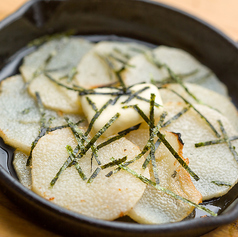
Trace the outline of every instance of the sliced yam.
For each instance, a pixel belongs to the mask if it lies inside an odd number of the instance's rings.
[[[115,72],[121,70],[124,66],[129,67],[133,65],[127,65],[127,62],[131,57],[149,50],[149,48],[143,45],[132,42],[128,43],[123,42],[110,42],[104,41],[95,45],[93,49],[88,53],[86,54],[78,65],[77,69],[79,73],[76,76],[77,84],[85,88],[93,88],[113,83],[118,82]]]
[[[25,84],[21,76],[18,75],[8,78],[1,82],[0,105],[1,110],[0,111],[1,120],[0,121],[0,135],[3,139],[5,143],[26,153],[29,154],[30,152],[32,142],[35,140],[39,133],[40,125],[40,118],[41,118],[38,107],[35,101],[28,93],[25,87]],[[74,122],[78,122],[83,117],[76,114],[65,114],[61,112],[57,113],[56,111],[46,110],[45,113],[46,121],[51,120],[50,127],[60,126],[66,124],[64,117],[67,116],[71,118]]]
[[[142,197],[128,214],[131,218],[140,223],[149,224],[159,224],[180,221],[188,216],[193,210],[195,208],[180,200],[178,200],[161,191],[160,191],[149,185],[148,184]],[[160,144],[159,148],[156,151],[155,156],[159,179],[160,181],[160,186],[169,190],[184,198],[185,198],[197,204],[201,203],[202,197],[201,195],[194,186],[188,173],[178,162],[164,144]],[[148,129],[139,129],[132,132],[125,137],[141,148],[142,150],[149,138]],[[182,144],[178,134],[167,132],[164,133],[166,139],[182,158],[183,143]],[[150,171],[150,176],[153,181],[154,178],[154,171],[149,163]],[[187,164],[188,160],[186,160]]]
[[[161,81],[169,77],[167,70],[163,67],[158,68],[157,66],[148,59],[152,54],[155,60],[162,64],[166,64],[174,73],[181,76],[185,82],[189,82],[194,83],[215,91],[226,96],[227,96],[227,89],[223,83],[206,67],[196,60],[193,56],[186,52],[180,49],[163,46],[159,46],[150,53],[144,55],[140,55],[133,57],[128,63],[135,66],[133,67],[129,67],[123,72],[122,76],[126,84],[130,85],[142,82],[150,82],[152,79],[157,81]]]
[[[211,90],[205,88],[198,85],[189,83],[185,83],[186,88],[199,100],[204,104],[213,108],[217,110],[222,113],[222,114],[228,118],[232,125],[237,131],[238,129],[238,115],[237,110],[233,103],[232,103],[230,99],[222,95]],[[175,91],[180,95],[187,100],[192,104],[197,103],[192,96],[189,95],[181,85],[177,84],[169,84],[165,87],[171,90],[171,89]],[[184,102],[181,98],[174,93],[166,89],[161,89],[160,91],[163,103],[165,104],[171,102],[169,101],[180,102]]]
[[[115,42],[104,41],[106,42],[101,42],[96,45],[95,47],[96,51],[98,54],[108,56],[114,67],[117,71],[123,68],[129,59],[139,54],[142,54],[146,52],[151,50],[151,49],[144,45],[133,42],[119,42],[113,41]],[[132,66],[134,65],[130,65],[128,66]]]
[[[128,62],[129,64],[135,66],[133,67],[129,67],[122,72],[122,74],[121,74],[125,84],[129,86],[139,83],[145,82],[147,83],[151,83],[151,80],[156,78],[156,80],[161,80],[166,77],[167,77],[167,72],[163,69],[159,70],[158,67],[150,62],[145,54],[141,54],[131,58]]]
[[[31,167],[26,165],[28,157],[28,155],[18,150],[17,149],[14,153],[13,165],[19,180],[21,184],[28,188],[29,189],[31,189],[32,184],[31,171]]]
[[[5,143],[15,148],[18,148],[24,152],[28,153],[30,150],[31,144],[37,136],[40,126],[39,122],[40,120],[40,115],[37,107],[34,100],[28,94],[24,88],[24,83],[21,77],[19,75],[8,78],[1,82],[0,105],[1,110],[0,111],[1,120],[0,121],[0,135],[3,139]]]
[[[69,167],[60,175],[58,180],[53,187],[50,187],[50,182],[67,159],[68,155],[65,147],[69,145],[74,149],[76,145],[76,141],[70,129],[66,128],[48,134],[40,139],[33,152],[32,167],[32,190],[38,194],[54,203],[73,211],[92,217],[108,220],[113,220],[126,214],[136,203],[142,195],[145,189],[146,185],[129,173],[122,170],[118,172],[110,177],[105,176],[109,171],[115,169],[115,166],[107,169],[101,170],[95,179],[91,183],[87,183],[87,180],[82,180],[74,166]],[[101,161],[102,165],[110,162],[112,157],[116,159],[126,156],[128,160],[133,159],[140,152],[139,148],[126,139],[122,138],[98,150],[98,159]],[[91,166],[91,151],[88,151],[78,162],[88,179],[92,175]],[[130,165],[130,168],[148,177],[148,170],[143,170],[142,167],[143,158]],[[93,158],[93,165],[92,170],[95,170],[97,163]]]
[[[77,92],[75,91],[69,90],[49,80],[49,78],[43,73],[47,73],[52,78],[69,87],[72,87],[77,72],[75,68],[83,56],[87,52],[92,48],[93,44],[85,40],[77,38],[61,38],[63,39],[50,41],[41,46],[34,52],[24,58],[23,64],[20,68],[21,73],[25,81],[29,83],[28,88],[30,93],[34,98],[36,92],[40,92],[44,106],[50,109],[59,110],[68,113],[77,113],[81,112],[81,107]]]
[[[40,75],[32,81],[28,88],[31,95],[31,96],[35,97],[35,93],[38,91],[42,99],[42,102],[44,105],[46,107],[53,110],[59,110],[66,113],[82,113],[82,110],[78,94],[78,92],[69,90],[63,87],[62,87],[51,81],[45,76],[44,75]]]
[[[124,103],[131,95],[124,95],[120,96],[116,103],[109,104],[102,112],[98,118],[94,121],[93,128],[94,132],[96,132],[102,128],[108,121],[112,117],[117,113],[121,114],[119,117],[112,125],[103,135],[104,136],[115,134],[125,129],[136,125],[144,121],[135,109],[131,107],[125,109],[124,106],[137,105],[149,118],[150,108],[150,102],[151,93],[155,94],[155,102],[161,106],[155,107],[155,119],[159,118],[163,110],[162,101],[160,97],[159,90],[154,85],[150,84],[139,84],[131,87],[132,94],[144,89],[144,88],[148,88],[137,95],[141,97],[147,99],[147,101],[141,100],[134,97],[129,102]],[[108,88],[98,88],[94,90],[98,93],[110,93],[107,95],[102,95],[98,94],[85,96],[81,96],[81,102],[85,116],[87,117],[88,123],[93,119],[96,113],[95,111],[89,103],[87,99],[88,97],[95,105],[99,111],[110,99],[115,100],[116,96],[109,95],[113,92],[118,92],[118,89]]]
[[[194,109],[190,108],[186,113],[163,129],[181,134],[181,137],[184,143],[183,153],[184,157],[188,158],[190,168],[197,174],[200,179],[197,182],[192,179],[195,186],[202,195],[204,201],[215,197],[219,197],[227,193],[233,185],[234,186],[238,180],[238,165],[226,142],[218,144],[199,147],[195,147],[195,143],[217,140],[219,139],[208,124]],[[226,117],[214,110],[203,105],[196,105],[195,107],[214,127],[221,135],[221,138],[223,138],[218,121],[219,119],[222,123],[228,136],[229,137],[237,134]],[[166,105],[164,109],[168,112],[168,120],[182,110],[184,107],[183,103],[179,102],[172,102]],[[219,186],[213,183],[214,182],[221,182],[231,185]],[[233,147],[238,147],[238,140],[231,141]]]
[[[93,44],[83,39],[77,38],[69,38],[65,37],[61,39],[49,41],[45,43],[41,46],[35,51],[24,58],[23,64],[20,69],[22,75],[27,82],[32,80],[36,72],[40,73],[41,70],[45,70],[49,73],[51,72],[55,73],[59,77],[66,76],[72,69],[74,67],[78,64],[81,59],[93,46]]]

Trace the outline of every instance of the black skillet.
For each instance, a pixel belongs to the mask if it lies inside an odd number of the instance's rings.
[[[238,106],[238,48],[234,42],[218,30],[193,16],[163,4],[148,1],[124,0],[59,0],[53,1],[41,0],[29,1],[16,12],[0,23],[0,70],[0,79],[17,73],[22,57],[33,49],[24,48],[30,41],[44,35],[67,31],[73,29],[77,35],[83,36],[94,41],[103,39],[127,41],[138,40],[150,45],[158,45],[162,44],[182,48],[190,53],[214,71],[217,75],[227,86],[234,103]],[[207,203],[221,208],[218,217],[212,218],[194,218],[177,223],[158,225],[145,225],[129,222],[123,220],[110,222],[92,218],[69,211],[51,203],[28,190],[19,183],[12,167],[12,149],[1,141],[0,164],[0,185],[9,198],[25,210],[33,221],[45,228],[52,230],[62,235],[69,236],[120,236],[127,237],[131,236],[142,237],[163,236],[167,237],[178,236],[199,236],[221,225],[233,222],[238,218],[238,203],[236,199],[238,191],[237,184],[224,198],[213,200]]]

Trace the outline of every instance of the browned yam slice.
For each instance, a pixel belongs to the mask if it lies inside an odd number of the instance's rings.
[[[158,190],[148,184],[147,187],[142,197],[128,214],[133,219],[140,223],[151,224],[157,224],[181,221],[192,212],[194,208],[188,204],[174,198],[163,192]],[[194,186],[188,173],[178,162],[166,147],[161,143],[155,154],[158,173],[160,181],[159,185],[197,204],[201,202],[202,197],[201,195]],[[127,138],[142,148],[149,138],[147,129],[140,129],[129,134]],[[182,157],[183,144],[182,144],[178,134],[167,132],[165,132],[165,137],[171,145],[179,154]],[[154,172],[150,163],[150,175],[151,179],[154,179]],[[188,159],[184,160],[188,163]]]
[[[199,147],[195,147],[195,144],[208,141],[214,141],[219,139],[208,124],[195,110],[191,108],[183,115],[168,126],[164,128],[166,131],[170,131],[180,133],[184,144],[183,152],[184,156],[189,159],[189,167],[197,174],[200,179],[197,182],[192,179],[196,188],[200,191],[203,197],[203,200],[208,200],[215,197],[219,197],[227,193],[238,181],[238,164],[227,143],[223,142],[219,144]],[[237,132],[231,125],[227,118],[220,113],[203,105],[195,105],[196,109],[206,118],[221,135],[220,139],[225,138],[222,134],[218,120],[222,122],[228,137],[237,136]],[[168,112],[168,119],[174,116],[184,108],[184,104],[180,102],[171,102],[163,108]],[[238,140],[231,141],[231,147],[238,148]],[[216,182],[226,183],[227,185],[220,186],[213,183]]]

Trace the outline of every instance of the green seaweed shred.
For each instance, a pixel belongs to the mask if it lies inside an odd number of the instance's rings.
[[[196,111],[204,121],[208,124],[211,129],[219,139],[220,135],[221,136],[215,128],[203,114],[195,108],[192,104],[179,94],[175,91],[171,89],[170,89],[166,88],[171,91],[178,96],[188,105]]]
[[[225,138],[221,138],[221,139],[206,141],[207,142],[200,142],[195,144],[195,147],[198,147],[196,148],[200,147],[205,146],[218,144],[223,143],[226,141]],[[233,136],[228,138],[230,139],[228,140],[233,141],[238,139],[238,136]]]
[[[71,146],[67,145],[66,148],[68,153],[71,158],[71,159],[74,163],[74,165],[77,170],[79,174],[82,179],[82,180],[86,180],[87,178],[82,169],[78,163],[75,159],[75,157],[77,150],[73,150]]]
[[[101,110],[96,111],[95,115],[94,115],[89,124],[87,131],[85,132],[85,136],[87,136],[90,132],[92,129],[93,125],[98,118],[107,107],[112,104],[113,100],[111,99],[110,99],[99,109]]]
[[[222,181],[212,181],[210,182],[218,186],[226,186],[231,187],[232,185],[226,182]]]
[[[146,90],[147,90],[151,87],[147,86],[139,90],[134,93],[133,93],[124,101],[120,103],[125,104],[129,102],[133,99],[138,95]]]
[[[158,126],[154,127],[154,131],[153,131],[158,137],[162,142],[169,150],[172,154],[178,161],[182,166],[196,181],[200,179],[199,178],[190,168],[186,163],[174,149],[166,139],[163,134],[159,131]],[[153,126],[150,120],[144,113],[137,105],[134,105],[130,106],[124,107],[127,108],[131,107],[135,109],[149,126]]]
[[[89,104],[95,112],[98,112],[98,109],[95,103],[88,97],[86,97],[86,99]]]
[[[30,112],[32,108],[30,107],[28,108],[27,108],[21,111],[21,114],[25,115],[30,113]]]
[[[93,181],[98,175],[101,170],[100,166],[99,168],[98,166],[88,180],[87,183],[92,183]]]
[[[32,142],[31,147],[30,154],[27,160],[26,165],[27,166],[29,166],[31,162],[32,158],[32,154],[33,150],[35,147],[40,138],[44,136],[47,132],[48,127],[46,127],[46,123],[45,110],[41,100],[40,95],[37,91],[35,94],[36,96],[38,108],[41,116],[40,119],[40,129],[39,134],[36,139]]]
[[[113,142],[117,140],[118,140],[126,135],[132,131],[137,130],[140,126],[140,124],[137,125],[132,127],[131,127],[122,131],[117,134],[119,135],[116,135],[110,138],[104,142],[98,145],[97,148],[98,149],[99,149],[107,145],[108,145]]]
[[[127,160],[127,156],[125,156],[125,157],[117,159],[115,159],[112,161],[106,164],[102,165],[101,166],[102,171],[104,169],[118,165],[123,163]]]
[[[52,41],[53,40],[60,39],[64,37],[68,37],[73,35],[77,32],[76,31],[72,29],[61,33],[59,33],[49,35],[45,35],[39,38],[35,39],[28,43],[28,47],[37,46],[39,46],[46,42]]]
[[[225,141],[227,144],[229,148],[229,149],[231,152],[236,161],[238,162],[238,155],[234,147],[232,146],[231,141],[230,141],[226,131],[224,127],[222,122],[220,121],[222,120],[218,120],[218,122],[220,126],[220,128],[224,137]]]
[[[201,205],[199,205],[187,199],[182,197],[167,189],[163,187],[162,187],[149,179],[137,173],[133,170],[123,164],[121,164],[117,166],[121,167],[120,168],[130,173],[135,176],[135,177],[139,179],[144,183],[148,185],[152,186],[158,190],[159,190],[178,200],[180,200],[198,209],[206,212],[213,216],[217,216],[217,214],[205,207]]]
[[[112,124],[119,118],[120,114],[118,113],[117,113],[97,132],[94,136],[85,146],[85,148],[83,152],[78,152],[79,151],[79,147],[78,146],[76,147],[74,152],[77,151],[77,155],[76,155],[74,159],[72,160],[70,156],[68,157],[53,179],[52,180],[50,184],[53,187],[59,178],[60,176],[64,171],[70,164],[78,159],[81,159],[86,153],[95,143]]]
[[[161,127],[165,127],[169,125],[174,121],[175,121],[188,111],[191,107],[190,105],[187,107],[186,107],[180,111],[180,112],[175,115],[170,119],[165,122],[165,123],[161,125]]]
[[[155,135],[153,131],[153,129],[155,126],[154,110],[155,94],[151,94],[150,103],[150,124],[149,128],[150,138],[149,140],[150,144],[150,152],[149,154],[152,165],[152,168],[154,176],[157,185],[158,184],[160,183],[158,172],[157,163],[155,157],[155,150],[156,152],[154,141]]]
[[[78,143],[79,147],[82,152],[85,152],[85,147],[84,143],[86,142],[86,143],[90,142],[90,141],[80,128],[75,124],[67,118],[65,118],[75,137]],[[95,157],[96,163],[97,161],[98,165],[101,165],[101,163],[99,159],[98,158],[98,153],[97,155],[98,149],[93,144],[91,148],[92,152],[92,158]]]

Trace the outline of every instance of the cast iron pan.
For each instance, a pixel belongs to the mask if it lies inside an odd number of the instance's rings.
[[[148,1],[124,0],[87,0],[67,1],[61,0],[54,1],[39,0],[26,3],[23,7],[0,23],[0,79],[18,73],[18,67],[24,55],[30,52],[25,47],[29,41],[44,35],[67,31],[73,29],[77,35],[84,36],[95,41],[102,39],[132,40],[138,40],[151,45],[158,45],[162,44],[182,48],[190,53],[214,71],[217,75],[227,86],[234,103],[238,106],[238,48],[233,41],[213,27],[202,21],[188,14],[165,5]],[[222,203],[222,207],[218,217],[212,218],[197,218],[183,221],[178,223],[158,225],[144,225],[121,221],[109,222],[88,217],[69,211],[51,203],[25,188],[18,182],[11,164],[13,150],[1,141],[1,148],[0,185],[9,197],[27,212],[33,221],[37,221],[42,227],[50,229],[62,235],[69,236],[120,236],[127,237],[131,236],[142,237],[163,236],[167,237],[178,236],[199,236],[221,225],[226,224],[238,219],[238,203],[236,199],[238,191],[237,185],[223,198],[213,201],[213,203]]]

